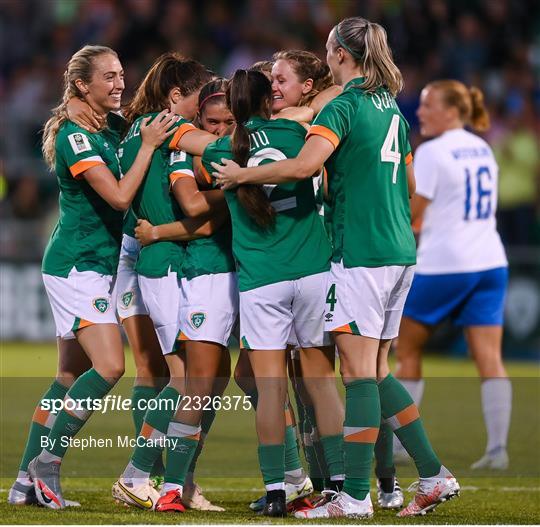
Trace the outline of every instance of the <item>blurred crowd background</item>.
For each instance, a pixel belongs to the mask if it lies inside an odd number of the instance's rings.
[[[126,72],[126,89],[123,101],[127,101],[154,58],[166,50],[176,50],[199,60],[216,72],[225,76],[256,61],[270,58],[279,49],[309,49],[324,57],[324,46],[329,29],[341,18],[360,15],[382,24],[387,30],[395,58],[404,75],[405,88],[397,101],[411,126],[413,147],[419,143],[416,111],[420,91],[427,82],[436,78],[456,78],[483,88],[493,123],[486,137],[494,149],[500,166],[499,228],[506,246],[519,252],[527,261],[540,262],[540,3],[536,0],[123,0],[0,0],[0,85],[2,137],[0,155],[0,261],[20,262],[39,261],[47,238],[57,218],[57,188],[54,176],[47,172],[40,153],[40,129],[61,95],[63,70],[72,53],[87,43],[108,45],[118,51]]]

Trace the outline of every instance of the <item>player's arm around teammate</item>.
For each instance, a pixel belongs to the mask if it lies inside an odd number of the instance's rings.
[[[489,127],[489,117],[483,103],[483,94],[476,88],[467,88],[456,80],[443,80],[430,83],[422,91],[418,113],[422,136],[432,139],[420,146],[415,157],[415,170],[418,180],[418,190],[412,201],[412,223],[422,219],[416,272],[406,304],[397,347],[398,370],[397,375],[407,387],[418,405],[423,391],[421,356],[424,345],[437,324],[449,316],[455,324],[463,327],[468,346],[482,380],[482,404],[488,439],[485,454],[472,468],[506,468],[508,464],[506,448],[511,409],[511,387],[502,359],[502,326],[504,301],[507,283],[507,261],[495,221],[498,168],[490,147],[480,138],[464,129],[467,124],[479,132]]]
[[[424,431],[417,410],[405,389],[389,374],[386,359],[391,340],[396,336],[415,261],[415,245],[410,225],[409,190],[405,166],[410,160],[406,124],[393,99],[402,85],[401,74],[393,62],[384,28],[361,18],[350,18],[341,22],[331,31],[327,43],[327,60],[336,82],[344,87],[344,92],[325,106],[312,125],[304,147],[296,158],[278,162],[273,166],[240,169],[227,160],[224,167],[214,163],[217,179],[226,187],[240,183],[278,183],[310,177],[326,160],[329,174],[334,254],[326,300],[329,306],[326,327],[335,333],[346,391],[344,439],[346,476],[343,491],[330,503],[305,513],[306,517],[353,516],[371,516],[373,510],[369,495],[369,477],[372,454],[382,415],[388,420],[414,459],[420,474],[420,487],[415,499],[400,515],[421,514],[426,506],[433,507],[457,493],[460,487],[434,454]],[[367,236],[364,244],[358,237],[363,231]]]
[[[183,345],[186,355],[186,389],[185,394],[188,404],[179,408],[173,419],[175,424],[200,430],[200,438],[192,456],[175,456],[167,470],[174,478],[166,478],[166,492],[158,503],[157,510],[169,510],[180,497],[183,503],[205,510],[223,511],[223,509],[209,503],[200,493],[193,481],[194,467],[216,414],[216,403],[211,397],[221,397],[230,377],[230,357],[227,345],[238,311],[238,292],[234,260],[232,255],[230,222],[226,221],[222,227],[210,236],[190,241],[186,247],[181,284],[181,307],[177,345]],[[214,216],[228,210],[222,192],[218,189],[200,190],[196,175],[197,166],[193,157],[185,152],[172,151],[169,169],[169,178],[173,194],[185,215],[190,218]],[[204,85],[199,94],[198,113],[196,123],[217,136],[224,135],[234,120],[225,103],[225,79],[215,79]],[[190,401],[203,401],[201,405],[189,404]],[[210,399],[210,410],[202,409]]]
[[[77,96],[85,100],[105,122],[109,112],[119,109],[124,85],[122,67],[115,51],[99,46],[85,46],[70,59],[65,77],[65,86],[62,104],[53,110],[53,116],[45,126],[43,150],[46,161],[55,169],[60,188],[60,219],[46,249],[42,266],[44,283],[53,310],[59,346],[59,367],[68,369],[66,377],[63,371],[58,371],[57,382],[50,388],[57,394],[67,391],[64,400],[73,400],[78,410],[63,409],[56,415],[44,416],[42,411],[40,424],[48,428],[48,446],[27,465],[38,502],[50,508],[61,508],[65,506],[60,487],[59,467],[69,443],[64,439],[74,436],[86,422],[95,406],[94,401],[104,397],[124,372],[123,346],[111,302],[111,297],[118,258],[121,227],[121,211],[127,208],[146,172],[153,152],[157,145],[175,131],[166,132],[176,120],[163,114],[153,125],[144,124],[144,148],[131,171],[120,181],[120,171],[114,148],[116,137],[107,127],[95,134],[90,134],[65,118],[65,106],[70,97]],[[62,384],[64,377],[74,381],[68,392]],[[80,346],[65,342],[75,338]],[[89,359],[82,359],[81,349]],[[84,374],[81,368],[89,368]]]
[[[250,350],[250,360],[256,379],[258,400],[256,421],[259,439],[259,457],[267,495],[265,514],[275,516],[285,514],[284,445],[285,419],[284,411],[287,379],[285,356],[290,333],[294,326],[301,347],[319,347],[323,345],[324,282],[329,263],[330,246],[324,227],[318,215],[312,183],[307,180],[289,185],[264,187],[247,186],[225,193],[233,224],[233,252],[238,263],[240,307],[241,346]],[[298,123],[283,119],[269,120],[271,101],[271,84],[263,74],[253,71],[237,70],[226,94],[237,125],[233,136],[222,138],[205,149],[202,166],[211,171],[211,162],[225,156],[250,165],[265,164],[297,154],[303,144],[305,133]]]
[[[291,349],[287,352],[288,372],[292,381],[298,409],[298,419],[296,423],[294,412],[288,396],[285,412],[287,425],[285,436],[285,481],[286,499],[290,508],[306,506],[303,498],[311,493],[313,489],[320,491],[325,488],[325,475],[328,479],[327,485],[331,485],[317,426],[313,404],[303,385],[300,353],[291,348],[298,345],[293,331],[289,342]],[[325,92],[332,92],[333,81],[328,66],[312,53],[305,51],[281,51],[274,54],[274,62],[264,64],[266,69],[260,69],[254,65],[249,69],[264,73],[272,84],[272,119],[287,118],[298,122],[313,120],[313,110],[309,107],[315,99]],[[310,362],[312,377],[321,380],[315,383],[324,402],[331,411],[324,416],[328,423],[323,424],[323,434],[329,436],[339,435],[343,419],[342,407],[335,383],[334,365],[335,355],[333,346],[326,346],[320,350],[311,349]],[[255,404],[257,400],[257,393],[249,356],[249,350],[242,348],[234,373],[235,381]],[[296,437],[296,425],[299,429],[310,472],[309,478],[302,467]],[[322,209],[322,191],[320,177],[313,181],[318,207]],[[266,495],[250,503],[251,510],[258,511],[264,509]]]
[[[137,281],[144,305],[152,321],[162,353],[165,357],[170,374],[169,384],[157,395],[154,407],[146,412],[140,434],[145,439],[150,433],[165,438],[174,427],[171,421],[181,397],[184,392],[185,369],[183,356],[175,347],[180,311],[180,281],[185,253],[185,247],[177,242],[164,241],[142,247],[135,266]],[[196,114],[198,93],[204,83],[209,80],[210,74],[203,65],[193,60],[184,58],[177,53],[166,53],[157,59],[150,69],[126,111],[126,117],[132,124],[119,149],[119,155],[122,165],[129,168],[141,146],[139,126],[147,117],[155,118],[158,108],[165,106],[180,116],[178,134],[194,127],[189,122]],[[170,141],[165,141],[154,155],[144,186],[140,188],[132,207],[135,216],[147,218],[155,224],[163,224],[182,219],[183,215],[170,190],[170,176],[176,163],[176,156],[181,153],[169,151]],[[150,485],[149,478],[154,464],[163,450],[162,444],[150,445],[144,442],[138,443],[128,464],[121,477],[113,486],[113,496],[129,505],[153,509],[159,498],[159,493]],[[167,469],[165,475],[165,486],[170,475]],[[175,455],[169,454],[168,461]]]

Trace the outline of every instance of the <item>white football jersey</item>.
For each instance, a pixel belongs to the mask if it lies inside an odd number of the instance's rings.
[[[506,255],[496,227],[495,215],[497,203],[498,167],[490,147],[483,139],[463,129],[448,130],[440,136],[419,146],[414,157],[414,169],[416,180],[416,193],[432,201],[425,210],[420,236],[417,258],[416,272],[424,274],[441,274],[482,271],[508,265]]]

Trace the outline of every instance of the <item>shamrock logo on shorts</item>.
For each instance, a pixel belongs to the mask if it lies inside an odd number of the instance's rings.
[[[124,308],[128,308],[133,298],[134,294],[132,291],[128,291],[121,296],[121,300]]]
[[[109,306],[109,301],[105,298],[98,298],[94,299],[93,304],[94,308],[101,313],[105,313],[108,310]]]
[[[190,315],[190,320],[191,324],[194,328],[195,329],[199,329],[205,321],[206,319],[206,314],[202,312],[195,312]]]

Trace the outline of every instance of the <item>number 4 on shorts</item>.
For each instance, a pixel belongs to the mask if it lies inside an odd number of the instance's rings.
[[[334,307],[337,302],[336,293],[336,284],[332,284],[329,289],[327,295],[326,299],[326,303],[330,305],[329,311],[334,311]]]

